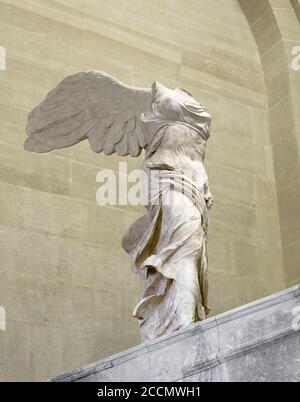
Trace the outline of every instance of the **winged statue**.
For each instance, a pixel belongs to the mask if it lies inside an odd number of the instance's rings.
[[[213,201],[204,164],[205,151],[211,119],[205,109],[188,91],[178,88],[172,90],[155,81],[150,88],[139,88],[127,85],[100,70],[78,73],[63,80],[28,116],[27,138],[23,147],[29,152],[46,152],[71,146],[87,139],[93,152],[136,157],[144,151],[143,171],[147,174],[149,195],[145,213],[127,231],[123,237],[122,246],[131,258],[132,270],[144,279],[144,288],[133,314],[139,321],[142,341],[168,334],[205,318],[209,312],[208,296],[207,236],[209,212]]]

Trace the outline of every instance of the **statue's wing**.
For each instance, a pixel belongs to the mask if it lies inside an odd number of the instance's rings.
[[[141,114],[150,110],[152,101],[152,88],[147,89],[131,87],[100,71],[91,71],[76,74],[65,79],[55,88],[47,96],[28,116],[28,124],[26,130],[28,137],[24,145],[25,150],[36,152],[48,152],[55,149],[68,147],[87,138],[93,151],[108,154],[116,153],[122,156],[129,155],[137,157],[149,141],[146,129],[140,118]]]

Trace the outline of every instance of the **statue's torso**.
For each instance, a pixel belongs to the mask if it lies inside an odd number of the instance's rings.
[[[185,125],[178,123],[167,127],[164,132],[160,142],[153,154],[146,157],[144,167],[150,169],[166,169],[173,170],[179,173],[183,173],[189,177],[197,180],[197,185],[201,187],[208,184],[208,177],[203,162],[205,154],[205,142],[201,141],[195,131]]]

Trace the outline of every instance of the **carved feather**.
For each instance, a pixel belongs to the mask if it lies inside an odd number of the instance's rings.
[[[28,137],[24,145],[25,150],[36,152],[48,152],[55,149],[67,147],[76,144],[85,139],[89,141],[91,148],[94,152],[103,152],[109,154],[116,152],[120,155],[138,156],[143,148],[147,146],[150,140],[147,136],[147,130],[140,118],[141,114],[147,112],[151,109],[152,97],[152,89],[137,88],[124,84],[113,77],[101,71],[90,71],[78,73],[65,79],[54,89],[44,99],[28,116],[28,124],[26,130]]]

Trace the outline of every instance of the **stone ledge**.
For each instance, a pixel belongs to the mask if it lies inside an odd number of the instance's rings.
[[[55,382],[94,381],[173,381],[300,381],[300,330],[292,327],[293,318],[292,311],[295,306],[300,306],[300,285],[291,288],[210,318],[167,336],[145,343],[94,363],[57,377],[51,380]]]

